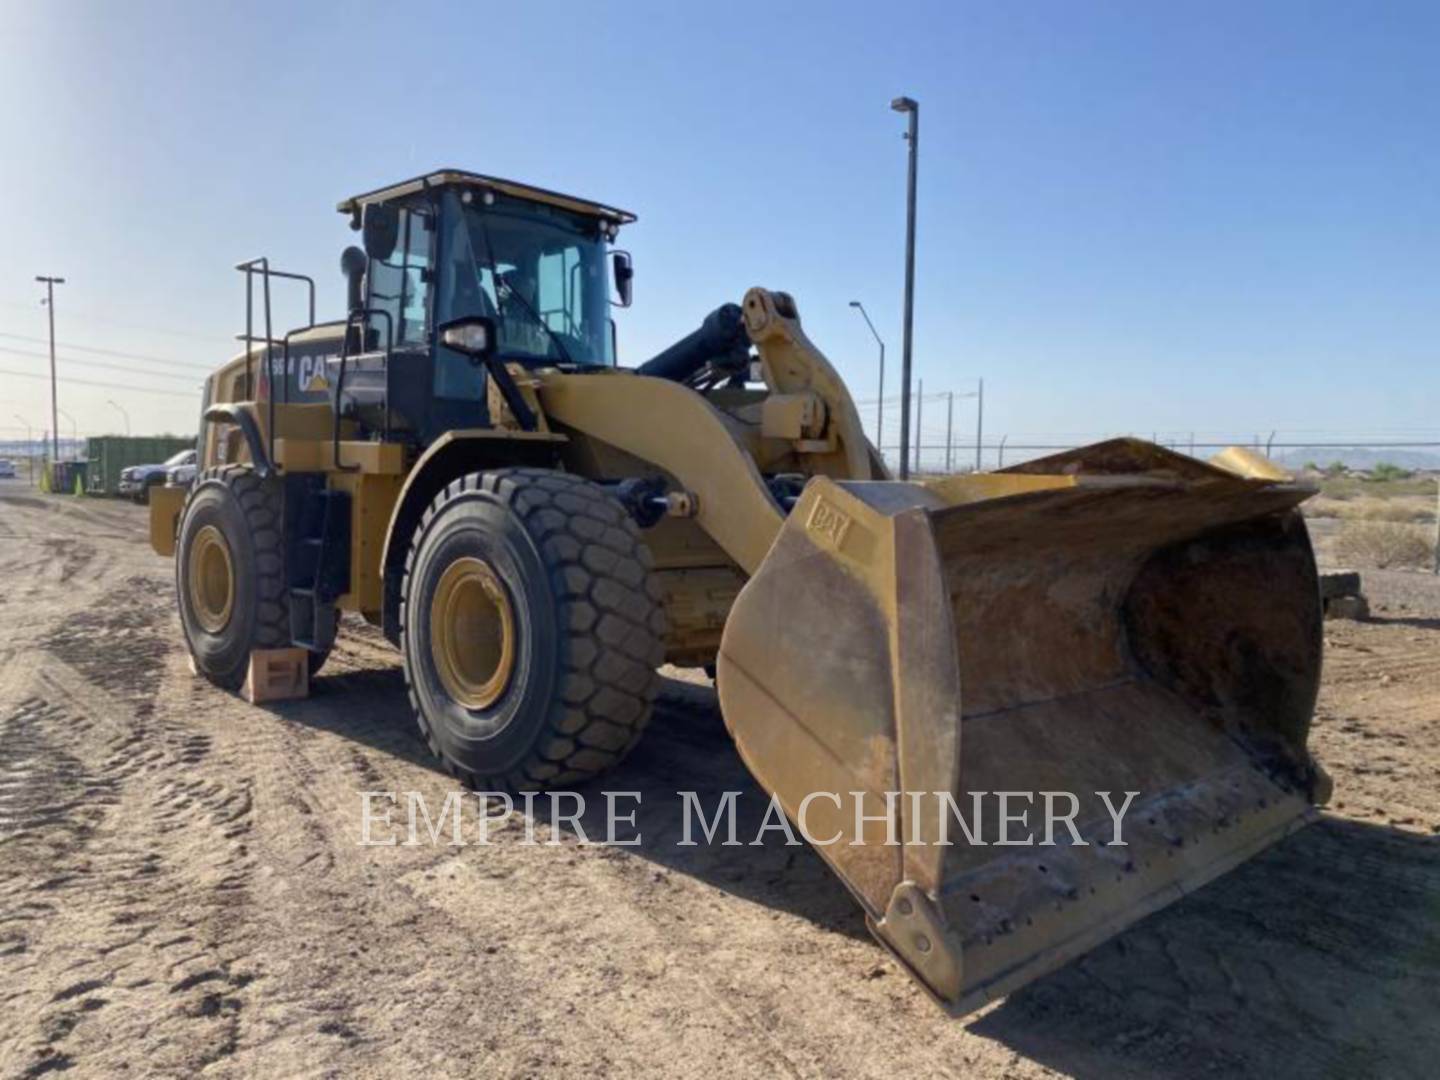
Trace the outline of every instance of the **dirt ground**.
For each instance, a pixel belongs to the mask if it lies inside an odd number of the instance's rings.
[[[141,508],[114,502],[32,496],[20,481],[0,488],[0,1075],[428,1075],[1134,1077],[1167,1076],[1430,1076],[1440,1052],[1440,584],[1420,573],[1367,574],[1374,621],[1328,624],[1325,683],[1313,741],[1335,780],[1335,802],[1320,822],[1077,961],[974,1016],[948,1020],[867,936],[859,910],[808,849],[787,848],[775,833],[764,847],[675,847],[675,791],[740,789],[750,836],[765,805],[724,736],[709,689],[676,681],[643,744],[605,787],[642,792],[642,847],[527,846],[519,819],[501,826],[489,847],[360,847],[360,791],[421,791],[434,808],[456,787],[429,759],[411,724],[396,655],[373,633],[350,625],[309,700],[256,709],[189,674],[174,611],[170,563],[149,553]]]

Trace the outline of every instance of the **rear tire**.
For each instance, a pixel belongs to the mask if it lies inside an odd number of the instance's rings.
[[[647,549],[626,509],[599,487],[580,477],[549,470],[517,468],[462,476],[437,495],[422,517],[408,554],[401,592],[401,641],[407,684],[421,734],[449,771],[479,789],[512,791],[550,787],[584,781],[618,762],[638,739],[650,715],[664,653],[665,618]]]
[[[276,481],[260,479],[248,465],[230,463],[200,474],[183,513],[177,545],[176,584],[183,630],[198,671],[217,686],[234,691],[243,684],[251,650],[290,645],[285,596],[281,489]],[[216,568],[229,561],[228,603]],[[223,546],[224,554],[216,552],[216,543]]]
[[[176,548],[176,585],[183,631],[198,672],[220,688],[235,691],[244,684],[251,650],[291,646],[284,566],[283,500],[279,482],[273,478],[262,480],[248,464],[231,464],[203,471],[196,479],[184,508]],[[309,653],[309,674],[317,674],[329,650]]]

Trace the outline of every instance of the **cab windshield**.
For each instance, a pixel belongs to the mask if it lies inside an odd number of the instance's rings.
[[[494,320],[498,333],[497,351],[502,358],[528,363],[573,363],[583,365],[613,365],[605,243],[594,221],[558,208],[531,204],[497,195],[493,205],[465,204],[452,192],[452,212],[441,218],[451,223],[444,249],[451,273],[439,275],[445,295],[438,297],[441,323],[465,316],[482,315]]]

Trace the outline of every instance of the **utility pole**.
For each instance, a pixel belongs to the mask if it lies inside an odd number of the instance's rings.
[[[952,472],[953,423],[953,412],[954,392],[947,392],[947,425],[945,463],[945,471],[948,476]]]
[[[903,480],[909,477],[907,457],[912,350],[914,272],[918,138],[918,102],[903,95],[892,100],[891,107],[894,111],[908,114],[908,129],[905,136],[908,142],[907,220],[902,362],[901,455],[899,477]]]
[[[877,400],[876,447],[883,460],[883,426],[885,354],[885,346],[864,308],[862,303],[857,300],[853,300],[848,303],[853,308],[858,309],[867,324],[879,347],[879,388]]]
[[[1434,575],[1440,575],[1440,473],[1436,477],[1437,488],[1436,511],[1436,525],[1434,543],[1434,552],[1433,571]]]
[[[922,429],[921,425],[923,405],[923,378],[918,382],[918,392],[915,399],[915,441],[913,467],[915,472],[920,472],[921,468],[922,434]]]
[[[130,436],[131,430],[127,411],[113,400],[107,400],[107,403],[121,413],[125,426],[125,431],[127,438]]]
[[[983,403],[984,399],[984,388],[983,377],[978,382],[976,430],[976,455],[975,468],[977,472],[981,470],[982,462]]]
[[[49,343],[52,401],[52,464],[59,459],[58,433],[58,409],[55,348],[53,288],[57,284],[65,284],[65,278],[50,276],[36,276],[36,281],[47,284],[47,296],[44,302],[48,309],[49,323]]]

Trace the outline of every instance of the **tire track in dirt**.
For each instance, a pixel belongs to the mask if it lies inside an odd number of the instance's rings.
[[[170,615],[165,591],[144,577],[127,578],[114,603],[83,608],[42,637],[44,653],[30,655],[32,693],[0,726],[0,759],[12,783],[0,789],[0,805],[15,824],[14,846],[46,858],[46,876],[22,895],[0,891],[0,926],[21,925],[0,949],[0,974],[13,965],[35,1023],[28,1033],[13,1033],[0,1070],[35,1075],[68,1067],[139,1028],[157,1035],[133,1039],[144,1065],[185,1073],[230,1055],[238,1044],[244,989],[255,976],[243,933],[253,864],[246,845],[254,811],[249,784],[208,763],[212,739],[182,722],[154,715],[160,673],[176,659],[166,637]],[[102,1026],[85,1022],[103,1007],[107,1014]],[[86,918],[86,911],[106,910],[108,919]]]
[[[1440,957],[1433,898],[1440,890],[1436,843],[1400,829],[1329,818],[995,1007],[956,1023],[940,1015],[867,937],[854,904],[813,853],[770,841],[758,847],[676,849],[673,792],[742,788],[740,840],[749,841],[764,807],[727,740],[710,692],[669,686],[645,741],[600,789],[644,791],[643,849],[524,846],[522,821],[498,828],[491,848],[358,847],[360,790],[420,791],[433,809],[460,791],[419,748],[392,650],[372,628],[349,620],[311,699],[256,709],[186,673],[168,564],[108,535],[144,529],[139,508],[78,502],[62,523],[98,550],[61,585],[65,550],[44,547],[62,524],[23,507],[0,525],[33,537],[0,544],[0,564],[37,591],[19,607],[10,591],[0,632],[0,818],[18,823],[16,870],[0,848],[0,1075],[224,1072],[262,1074],[901,1075],[1005,1076],[1426,1075],[1440,1048],[1432,1017],[1440,1002]],[[1332,641],[1315,741],[1337,780],[1337,799],[1433,815],[1440,783],[1422,781],[1435,752],[1434,631],[1378,624],[1326,628]],[[92,810],[54,812],[100,781]]]
[[[237,901],[230,893],[243,886],[243,864],[217,840],[243,833],[249,809],[243,794],[219,792],[213,784],[195,792],[193,809],[167,789],[165,779],[182,768],[192,748],[150,732],[153,754],[136,755],[137,739],[77,712],[76,702],[30,699],[0,723],[0,746],[7,778],[22,780],[0,793],[9,826],[0,847],[8,865],[32,872],[7,877],[0,893],[1,972],[7,985],[20,985],[36,1023],[29,1033],[14,1032],[4,1064],[25,1075],[38,1075],[79,1059],[87,1044],[108,1042],[116,1020],[109,1015],[100,1028],[83,1021],[114,1001],[147,1025],[166,1008],[152,1000],[165,984],[174,998],[169,1009],[222,1026],[219,1032],[190,1031],[183,1046],[233,1044],[235,1005],[227,1005],[210,986],[192,992],[196,971],[218,971],[234,981],[231,915]],[[178,832],[175,813],[201,813],[210,820]],[[68,673],[51,671],[63,696]],[[201,1057],[177,1059],[174,1064],[205,1063]],[[109,914],[98,922],[86,914],[96,909]],[[135,834],[134,822],[155,824]]]
[[[7,541],[0,545],[0,605],[0,645],[30,646],[37,632],[50,630],[56,614],[82,612],[90,607],[103,606],[109,591],[135,576],[147,582],[152,592],[163,589],[170,570],[149,552],[143,518],[126,508],[108,507],[94,500],[55,496],[42,498],[0,494],[0,536]],[[40,620],[26,616],[30,613],[44,613]]]
[[[1312,733],[1312,745],[1335,782],[1332,809],[1358,819],[1379,822],[1432,837],[1440,834],[1440,762],[1433,748],[1440,745],[1440,626],[1395,625],[1379,619],[1369,622],[1333,622],[1327,625],[1325,675]],[[1384,722],[1378,722],[1374,702],[1384,701]]]
[[[171,618],[170,597],[149,578],[134,576],[108,592],[105,602],[77,612],[41,640],[39,646],[79,672],[87,681],[130,706],[141,718],[151,715],[159,675],[174,647],[166,632]]]
[[[48,876],[31,890],[43,890],[43,902],[7,894],[0,901],[0,924],[30,917],[24,950],[37,961],[21,972],[38,1015],[23,1070],[40,1070],[88,1058],[111,1043],[114,1033],[136,1025],[168,1031],[161,1057],[148,1057],[147,1067],[200,1068],[233,1052],[239,1036],[239,1017],[253,973],[243,935],[235,932],[248,905],[250,863],[243,841],[251,828],[251,802],[247,786],[185,776],[186,765],[196,762],[197,742],[154,725],[99,738],[95,724],[76,723],[73,707],[34,706],[26,718],[51,745],[44,748],[61,771],[75,776],[82,748],[58,749],[63,738],[88,737],[103,756],[94,772],[106,779],[81,794],[44,787],[29,797],[41,807],[23,822],[22,842],[45,842]],[[107,1004],[125,1013],[121,1021],[109,1014],[101,1028],[81,1022]],[[44,829],[57,813],[72,831],[58,840]],[[96,909],[109,913],[105,920],[86,919],[83,913]],[[75,1001],[102,985],[106,995]],[[52,672],[63,686],[66,672]],[[138,835],[131,823],[145,821]]]
[[[1432,897],[1440,883],[1440,853],[1432,843],[1394,830],[1328,817],[1057,973],[1019,992],[975,1026],[1042,1062],[1084,1064],[1075,1047],[1089,1047],[1089,1063],[1103,1063],[1106,1053],[1140,1075],[1420,1076],[1429,1074],[1436,1041],[1401,1034],[1433,1029],[1440,947]],[[1356,895],[1355,881],[1366,881],[1370,895]]]
[[[191,734],[202,733],[210,742],[203,773],[211,777],[219,766],[233,782],[245,784],[249,808],[245,847],[252,867],[248,880],[247,936],[258,943],[252,962],[265,970],[264,1045],[270,1055],[290,1046],[301,1056],[318,1054],[327,1062],[339,1048],[361,1045],[368,1038],[363,1009],[367,993],[357,992],[374,978],[365,955],[374,936],[406,938],[406,931],[374,920],[374,874],[348,855],[355,839],[345,831],[354,823],[355,790],[369,786],[397,787],[394,757],[332,734],[336,722],[362,733],[373,722],[377,732],[392,721],[387,705],[402,702],[400,718],[409,724],[398,672],[360,668],[316,680],[313,699],[256,709],[190,675],[174,657],[166,671],[156,722],[182,717]],[[201,789],[172,785],[167,791],[182,801]],[[247,1041],[242,1035],[235,1044],[242,1061]],[[266,943],[289,942],[276,951]]]

